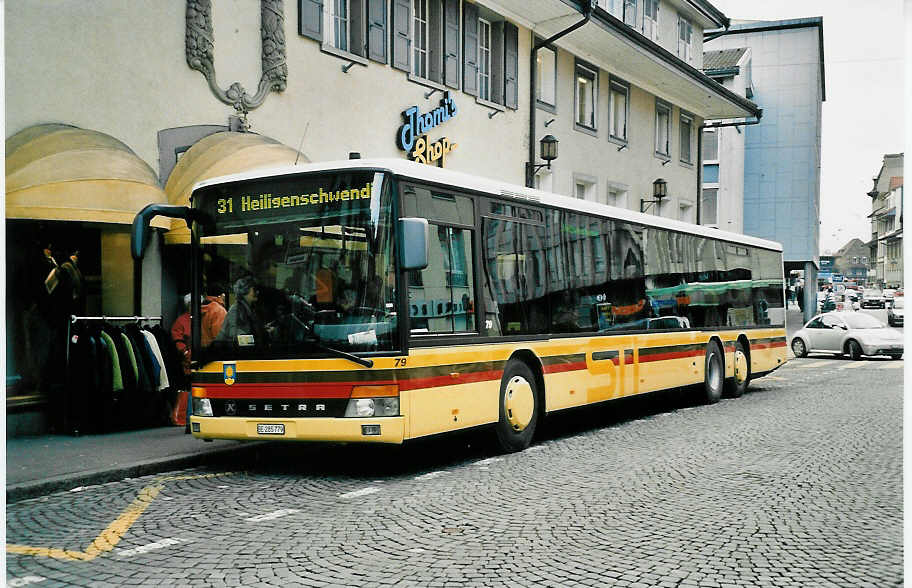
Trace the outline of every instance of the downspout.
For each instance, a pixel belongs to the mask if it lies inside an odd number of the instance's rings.
[[[702,182],[702,171],[703,167],[702,148],[702,133],[704,129],[711,128],[716,128],[745,126],[759,124],[762,114],[762,108],[758,114],[755,120],[741,121],[725,123],[700,124],[698,128],[698,138],[697,151],[700,163],[697,167],[696,206],[696,224],[701,226]],[[717,215],[718,213],[718,198],[717,200]]]
[[[534,43],[530,56],[530,113],[528,159],[526,165],[526,186],[532,188],[534,183],[534,176],[532,172],[536,157],[535,146],[536,110],[537,54],[540,49],[586,24],[591,18],[593,7],[593,2],[585,1],[583,10],[584,18],[566,29],[557,33],[551,37]]]

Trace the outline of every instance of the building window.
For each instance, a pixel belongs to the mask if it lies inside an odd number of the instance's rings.
[[[490,100],[491,57],[491,23],[483,19],[479,19],[478,40],[478,54],[479,98],[486,100]]]
[[[608,190],[608,195],[607,204],[620,208],[628,208],[628,191],[622,187],[609,185]]]
[[[636,27],[637,19],[637,0],[624,0],[624,14],[623,19],[624,23],[631,27]]]
[[[666,158],[670,157],[670,142],[671,108],[668,104],[656,99],[656,116],[655,151],[657,155]]]
[[[619,20],[623,20],[624,10],[624,0],[598,0],[598,5],[604,9],[610,14]]]
[[[702,192],[701,211],[701,224],[706,225],[718,225],[718,188],[714,187],[712,188],[703,188]]]
[[[427,0],[413,0],[413,18],[412,31],[413,53],[413,66],[412,73],[417,76],[424,78],[428,78],[428,9]]]
[[[595,178],[584,176],[574,174],[573,182],[574,186],[573,196],[581,200],[594,201],[596,200],[595,194],[596,182]]]
[[[692,150],[693,120],[691,116],[681,112],[679,125],[680,133],[680,161],[687,164],[693,164]]]
[[[862,262],[863,264],[867,264],[868,262],[868,258],[865,256],[862,257]]]
[[[644,0],[644,8],[642,34],[647,38],[657,43],[659,39],[658,10],[659,12],[659,0]]]
[[[688,63],[693,63],[694,54],[693,53],[693,41],[692,43],[693,30],[692,23],[679,15],[678,20],[678,57]]]
[[[550,106],[555,106],[556,102],[556,51],[549,47],[542,47],[537,53],[537,61],[536,96],[538,101]]]
[[[345,52],[349,50],[349,24],[350,20],[348,6],[348,0],[333,0],[329,5],[329,9],[328,14],[331,24],[327,29],[331,36],[329,43],[334,47]]]
[[[597,70],[581,63],[577,61],[576,68],[575,82],[576,104],[576,113],[575,120],[576,124],[585,128],[592,130],[596,130],[596,117],[597,83],[598,77]]]
[[[714,162],[718,161],[719,147],[719,134],[717,130],[711,129],[703,130],[702,151],[702,160],[705,162]]]
[[[616,79],[611,79],[610,86],[609,122],[610,130],[610,138],[619,142],[626,143],[628,139],[627,130],[629,114],[629,85]]]

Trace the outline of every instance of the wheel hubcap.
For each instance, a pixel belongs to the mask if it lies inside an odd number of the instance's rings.
[[[504,413],[511,428],[515,431],[523,431],[531,422],[534,411],[534,395],[530,383],[524,378],[520,376],[514,376],[507,384],[504,397]]]
[[[740,350],[735,351],[734,366],[734,373],[735,381],[740,385],[745,381],[748,372],[747,359],[745,354]]]

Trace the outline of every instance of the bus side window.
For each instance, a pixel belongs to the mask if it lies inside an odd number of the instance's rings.
[[[432,224],[428,264],[424,270],[410,272],[408,290],[411,333],[455,333],[476,332],[475,321],[473,249],[472,245],[473,231],[466,229]]]

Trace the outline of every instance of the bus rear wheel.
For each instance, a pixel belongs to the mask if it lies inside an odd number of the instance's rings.
[[[713,404],[719,401],[722,395],[724,378],[724,359],[721,348],[716,341],[710,341],[707,345],[705,357],[704,383],[700,400],[706,404]]]
[[[736,341],[733,359],[734,374],[733,377],[725,382],[725,391],[727,396],[733,398],[737,398],[742,396],[748,387],[750,380],[750,368],[749,359],[745,347],[741,341]]]
[[[528,365],[521,361],[513,359],[508,362],[501,381],[499,400],[499,419],[495,429],[499,447],[505,452],[516,452],[527,448],[531,443],[541,411],[541,402],[536,379]]]

